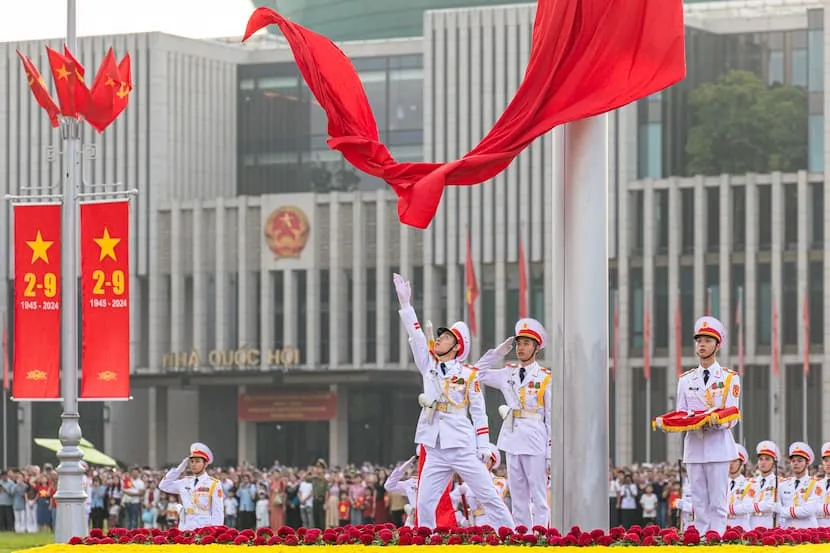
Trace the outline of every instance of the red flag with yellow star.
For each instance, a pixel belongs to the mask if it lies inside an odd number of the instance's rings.
[[[13,385],[12,394],[15,400],[58,399],[60,390],[61,299],[61,204],[19,204],[14,206],[14,314]]]
[[[84,115],[86,121],[98,131],[103,132],[120,114],[126,107],[133,87],[131,73],[131,60],[128,53],[119,63],[112,49],[109,49],[103,60],[90,90],[91,98]]]
[[[59,127],[59,121],[60,109],[51,96],[46,86],[45,81],[34,64],[28,56],[24,56],[18,49],[17,54],[20,59],[28,79],[28,83],[37,102],[48,114],[52,127]]]
[[[78,73],[74,61],[53,49],[48,47],[46,49],[55,85],[55,89],[62,114],[71,117],[76,117],[79,113],[75,98]]]
[[[81,205],[80,219],[82,314],[81,399],[127,399],[130,395],[130,311],[129,266],[129,201],[89,202]]]

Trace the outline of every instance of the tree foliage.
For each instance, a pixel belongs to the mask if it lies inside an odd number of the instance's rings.
[[[688,174],[716,175],[725,173],[740,174],[749,172],[792,171],[807,169],[808,93],[801,88],[789,85],[768,87],[752,72],[734,70],[715,82],[702,84],[691,92],[689,106],[692,123],[689,129],[686,145]]]

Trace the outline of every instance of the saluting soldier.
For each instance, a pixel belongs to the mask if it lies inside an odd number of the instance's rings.
[[[791,473],[790,477],[780,479],[779,486],[779,527],[812,528],[817,527],[816,512],[816,504],[822,498],[818,479],[809,476],[809,468],[814,460],[814,453],[808,444],[801,442],[793,442],[789,448],[789,454]]]
[[[729,463],[728,517],[728,525],[733,527],[740,526],[746,530],[751,529],[750,525],[750,510],[742,508],[747,498],[747,494],[752,484],[744,475],[744,468],[748,458],[748,453],[745,447],[736,443],[736,448],[738,452],[738,457]]]
[[[207,466],[213,462],[213,453],[205,444],[197,442],[190,445],[190,455],[183,460],[178,467],[169,470],[159,484],[159,489],[165,493],[178,495],[182,506],[179,523],[179,530],[190,530],[210,526],[219,526],[223,524],[224,518],[223,493],[221,483],[206,473]],[[191,476],[184,476],[188,468]]]
[[[830,442],[825,442],[822,446],[821,453],[824,476],[818,485],[821,492],[821,500],[816,503],[816,513],[817,523],[819,527],[830,527]]]
[[[461,476],[491,516],[495,526],[514,527],[512,516],[497,493],[489,474],[483,463],[490,455],[489,428],[484,398],[476,368],[464,363],[468,356],[471,344],[469,328],[462,321],[438,329],[434,347],[430,348],[411,302],[411,285],[396,273],[393,279],[401,307],[399,314],[409,337],[409,343],[417,367],[425,378],[426,389],[420,400],[422,407],[416,430],[415,442],[422,445],[425,457],[418,484],[417,513],[419,525],[434,528],[436,524],[436,508],[454,473]],[[503,357],[511,341],[507,341],[493,353]]]
[[[395,468],[390,474],[384,484],[385,491],[391,494],[399,494],[407,497],[407,503],[404,507],[405,515],[404,526],[412,527],[414,520],[414,510],[416,505],[418,478],[414,471],[415,468],[413,462],[417,459],[417,450],[421,447],[417,445],[416,454],[406,461]]]
[[[504,420],[497,443],[498,447],[506,453],[507,467],[507,478],[510,484],[512,512],[516,524],[531,528],[535,525],[549,527],[548,476],[548,465],[551,451],[550,444],[551,373],[549,369],[541,367],[537,361],[537,355],[545,347],[547,340],[546,331],[540,322],[531,318],[523,318],[515,324],[515,344],[518,361],[496,370],[489,369],[480,362],[480,379],[483,384],[501,390],[507,405],[500,406],[499,411]]]
[[[731,430],[737,421],[714,424],[708,423],[700,429],[687,432],[684,441],[684,462],[688,472],[691,501],[694,507],[695,526],[702,535],[711,529],[721,535],[727,528],[727,503],[729,472],[729,463],[737,457],[737,449]],[[677,411],[710,411],[739,406],[741,386],[738,374],[721,366],[717,360],[717,353],[727,340],[724,325],[717,318],[706,316],[699,318],[695,325],[694,336],[696,353],[699,358],[699,367],[683,374],[679,379],[677,393]]]

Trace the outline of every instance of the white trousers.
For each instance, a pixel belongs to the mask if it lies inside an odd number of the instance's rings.
[[[702,537],[709,530],[716,531],[720,536],[726,531],[728,510],[728,493],[729,487],[728,462],[714,462],[710,463],[686,463],[689,480],[691,500],[694,507],[694,525]]]
[[[520,455],[507,453],[507,472],[512,508],[512,514],[516,525],[522,525],[531,530],[535,524],[548,528],[550,524],[550,512],[547,495],[547,459],[545,455]]]
[[[496,529],[502,526],[514,528],[512,516],[500,496],[485,465],[476,455],[475,450],[466,448],[450,448],[444,449],[425,446],[426,457],[420,478],[417,503],[418,525],[434,529],[436,525],[436,509],[440,499],[454,473],[459,474],[475,496]]]

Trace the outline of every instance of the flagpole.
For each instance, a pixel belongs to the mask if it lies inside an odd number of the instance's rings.
[[[7,319],[5,310],[2,310],[2,319],[4,331],[3,357],[0,363],[2,363],[3,387],[2,405],[3,419],[2,439],[3,457],[3,469],[9,468],[8,457],[8,410],[7,406],[8,396],[8,390],[7,386],[9,369],[7,355],[7,332],[6,328]]]
[[[738,314],[739,318],[738,341],[738,357],[739,365],[738,370],[740,378],[744,379],[744,355],[743,310],[743,286],[738,286]],[[745,446],[744,431],[744,423],[742,419],[739,424],[739,443]],[[744,388],[742,396],[745,396],[746,392],[746,386],[743,381]]]
[[[651,381],[649,377],[646,381],[645,408],[645,421],[646,449],[645,460],[647,463],[651,463],[651,445],[652,447],[651,439],[652,433],[650,413],[651,413]]]
[[[60,463],[57,468],[58,484],[56,494],[57,512],[54,538],[56,543],[66,543],[74,536],[85,537],[88,533],[85,511],[86,494],[83,489],[83,471],[80,463],[83,457],[79,445],[82,435],[78,410],[78,292],[77,279],[78,201],[81,190],[80,165],[81,130],[80,121],[73,117],[62,117],[60,127],[65,159],[63,186],[61,253],[62,259],[61,291],[62,311],[62,374],[61,383],[63,399],[63,409],[59,431],[60,448],[57,454]],[[66,45],[71,52],[77,52],[76,21],[77,15],[76,0],[67,0]]]
[[[802,417],[803,437],[803,441],[808,444],[808,411],[807,407],[808,395],[807,391],[808,379],[806,371],[802,371]]]

